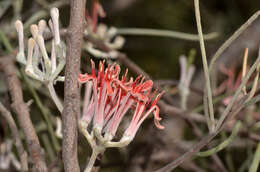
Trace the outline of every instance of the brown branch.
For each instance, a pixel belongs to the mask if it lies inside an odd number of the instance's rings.
[[[28,166],[27,153],[24,149],[23,145],[22,144],[21,138],[19,136],[19,132],[14,120],[10,112],[10,111],[7,110],[1,102],[0,103],[0,111],[3,117],[4,117],[8,124],[11,130],[12,136],[13,134],[14,142],[15,144],[18,152],[21,163],[21,170],[24,171],[28,171]]]
[[[77,151],[77,140],[78,136],[77,129],[77,120],[80,114],[80,92],[78,83],[77,79],[79,75],[80,71],[80,67],[81,49],[83,37],[84,24],[85,6],[85,0],[71,0],[70,3],[71,8],[70,13],[70,23],[67,32],[67,40],[66,38],[67,46],[67,52],[66,61],[65,76],[64,105],[64,109],[62,114],[63,134],[62,157],[63,155],[64,170],[67,172],[79,172],[80,170],[78,162]]]
[[[11,95],[12,101],[12,106],[15,111],[17,114],[19,124],[23,131],[25,135],[25,137],[30,154],[33,160],[33,162],[37,171],[42,172],[47,172],[47,168],[42,151],[38,137],[35,131],[34,127],[30,118],[30,115],[28,106],[25,102],[24,103],[22,90],[21,83],[16,74],[18,72],[13,60],[11,57],[3,57],[0,61],[0,67],[1,69],[4,73],[6,77],[9,91]]]

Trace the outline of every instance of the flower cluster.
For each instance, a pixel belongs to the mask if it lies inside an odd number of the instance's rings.
[[[19,47],[19,51],[16,57],[17,61],[25,66],[25,73],[32,78],[37,80],[43,83],[47,86],[51,96],[56,105],[60,112],[64,109],[62,103],[56,93],[53,85],[57,81],[65,81],[65,76],[59,76],[65,65],[66,61],[66,47],[64,43],[60,38],[59,21],[59,10],[56,8],[52,8],[50,11],[51,18],[48,22],[49,28],[45,20],[40,20],[38,24],[32,24],[30,27],[32,37],[28,39],[27,54],[26,58],[25,52],[23,23],[19,20],[15,21],[15,26],[18,33]],[[43,35],[45,34],[53,35],[52,36],[51,56],[49,58]]]
[[[59,73],[61,72],[65,65],[65,47],[62,43],[60,38],[59,27],[59,10],[56,8],[52,8],[50,11],[51,18],[49,21],[49,27],[47,26],[47,22],[44,20],[40,20],[38,25],[34,24],[30,26],[30,29],[32,36],[28,41],[27,52],[28,54],[26,59],[24,42],[23,23],[19,20],[15,21],[15,26],[18,33],[19,43],[19,51],[16,57],[17,61],[25,65],[26,66],[25,70],[26,74],[35,79],[44,82],[49,82],[55,79],[64,80],[64,77],[58,77]],[[44,34],[49,32],[53,35],[51,57],[48,56],[47,50],[45,46],[43,35]],[[58,57],[58,62],[57,60]]]
[[[92,65],[92,74],[81,74],[79,77],[79,83],[87,83],[83,113],[80,124],[84,128],[85,132],[88,130],[89,124],[92,124],[92,137],[96,137],[101,142],[105,144],[105,147],[119,147],[127,145],[131,142],[140,126],[150,113],[154,113],[154,121],[156,126],[160,129],[164,128],[159,122],[161,119],[159,115],[159,108],[157,103],[163,93],[158,94],[155,98],[155,92],[151,94],[153,84],[152,80],[144,81],[144,77],[139,76],[134,81],[133,78],[127,79],[127,69],[123,76],[119,80],[120,66],[115,64],[109,65],[105,70],[104,65],[104,61],[100,62],[98,74],[95,73],[95,65],[93,61],[91,61]],[[112,142],[112,141],[122,120],[125,115],[131,108],[135,109],[132,119],[128,127],[125,131],[120,141],[118,142]]]
[[[86,28],[84,34],[87,35],[91,36],[97,39],[102,41],[110,50],[109,52],[105,52],[99,49],[94,44],[90,42],[87,42],[84,47],[89,53],[96,57],[101,58],[115,58],[118,56],[118,52],[116,50],[120,49],[124,46],[125,40],[122,36],[118,36],[117,33],[117,28],[113,27],[108,28],[107,25],[106,25],[102,23],[98,23],[98,17],[105,18],[106,14],[98,0],[94,0],[93,2],[92,11],[92,15],[90,16],[88,11],[86,9],[86,17],[87,23],[88,23]]]

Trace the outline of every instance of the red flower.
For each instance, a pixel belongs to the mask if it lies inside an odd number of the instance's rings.
[[[151,94],[153,82],[150,80],[144,82],[144,77],[139,76],[133,81],[132,77],[128,82],[127,77],[128,70],[119,80],[120,66],[115,64],[109,65],[105,70],[104,65],[104,61],[99,63],[99,68],[98,75],[95,74],[95,65],[93,61],[91,61],[92,65],[92,74],[80,74],[79,79],[80,83],[87,83],[85,99],[82,118],[81,120],[88,124],[92,122],[94,134],[99,138],[101,136],[108,141],[112,140],[115,135],[120,123],[125,115],[131,108],[136,109],[130,123],[124,134],[125,137],[133,139],[140,126],[150,113],[154,113],[154,121],[157,128],[161,129],[165,128],[159,123],[161,119],[159,115],[159,108],[157,103],[163,93],[158,94],[154,100],[153,99],[155,93]]]

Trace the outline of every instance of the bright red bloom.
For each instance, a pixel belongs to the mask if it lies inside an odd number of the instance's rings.
[[[115,64],[109,65],[105,70],[104,65],[104,61],[99,63],[99,69],[97,77],[95,71],[95,65],[93,61],[91,61],[92,65],[92,74],[80,74],[79,79],[80,83],[87,83],[84,108],[83,111],[82,121],[88,124],[92,122],[94,130],[96,129],[102,137],[103,134],[109,135],[110,140],[114,137],[121,121],[126,113],[132,108],[135,108],[135,112],[129,125],[124,134],[124,136],[130,137],[132,139],[135,135],[140,126],[150,113],[154,113],[154,121],[156,126],[160,129],[164,128],[159,122],[161,119],[159,115],[159,107],[156,105],[163,93],[158,94],[154,100],[153,99],[155,93],[151,94],[153,83],[151,80],[146,81],[140,76],[134,80],[131,77],[129,81],[127,79],[127,69],[123,76],[119,79],[120,70],[120,66]]]

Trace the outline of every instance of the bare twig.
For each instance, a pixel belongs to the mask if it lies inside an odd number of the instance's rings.
[[[26,140],[28,148],[34,164],[37,171],[43,172],[47,172],[47,168],[43,153],[41,152],[42,148],[41,148],[39,140],[31,120],[30,117],[28,105],[24,102],[23,97],[22,89],[21,87],[21,83],[16,74],[18,72],[14,64],[14,62],[12,58],[8,57],[3,57],[0,62],[0,66],[4,73],[7,79],[8,88],[11,95],[12,101],[12,105],[14,109],[17,114],[19,123],[25,135]]]
[[[28,166],[27,153],[24,149],[24,148],[22,144],[21,138],[20,138],[18,129],[12,116],[10,112],[5,108],[1,102],[0,103],[0,111],[2,115],[6,120],[10,128],[15,141],[15,144],[18,151],[19,156],[21,163],[21,170],[24,171],[28,171]]]
[[[63,132],[63,143],[62,147],[64,168],[65,172],[80,172],[78,161],[77,152],[77,136],[78,138],[77,129],[77,120],[79,116],[80,112],[80,94],[78,82],[77,78],[78,78],[80,71],[80,66],[81,48],[83,36],[84,23],[85,19],[84,20],[85,8],[85,0],[71,0],[70,3],[71,7],[70,14],[70,22],[69,27],[67,31],[67,52],[66,61],[65,76],[64,105],[64,109],[62,114]]]

